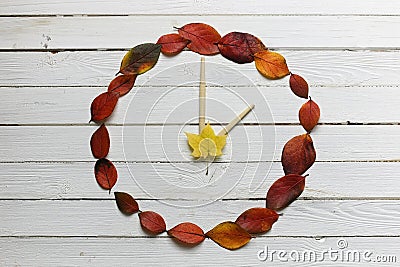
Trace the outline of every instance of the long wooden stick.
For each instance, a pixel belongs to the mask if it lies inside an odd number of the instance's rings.
[[[205,59],[203,56],[201,59],[200,78],[199,97],[199,133],[201,133],[201,132],[205,126],[205,119],[206,101],[206,91],[205,72]]]
[[[229,133],[230,130],[237,124],[253,109],[254,109],[255,105],[253,104],[249,106],[237,116],[225,127],[217,134],[220,135],[224,135],[228,133]]]

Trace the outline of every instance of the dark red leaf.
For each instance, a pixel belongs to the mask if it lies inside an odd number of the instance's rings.
[[[139,215],[140,223],[144,230],[145,230],[152,234],[156,235],[166,231],[166,225],[164,219],[158,213],[151,211],[146,211],[139,213]]]
[[[98,160],[97,160],[94,171],[96,180],[99,185],[104,189],[109,190],[113,189],[112,188],[116,183],[118,176],[117,171],[115,167],[112,162],[107,159],[103,158]]]
[[[248,33],[235,32],[231,32],[226,35],[220,39],[218,43],[218,47],[220,51],[222,56],[232,61],[240,64],[253,62],[254,58],[254,54],[267,49],[260,39]]]
[[[310,99],[309,101],[303,104],[299,111],[299,119],[301,124],[306,131],[309,132],[317,125],[320,117],[320,111],[319,107],[315,102]]]
[[[95,122],[101,121],[109,117],[112,113],[117,103],[119,97],[119,93],[115,92],[106,92],[97,96],[93,101],[91,105],[91,121],[97,121]]]
[[[116,77],[115,77],[110,83],[108,87],[108,92],[115,92],[119,93],[119,96],[122,96],[128,93],[133,87],[137,76],[135,75],[120,75]]]
[[[198,226],[192,223],[188,222],[184,222],[167,231],[168,235],[169,235],[186,244],[195,245],[196,245],[204,241],[205,237],[203,230]]]
[[[138,74],[136,75],[142,74],[154,67],[158,60],[160,53],[161,49],[161,45],[157,44],[149,43],[145,43],[134,47],[130,51],[126,53],[121,63],[120,70],[119,72],[126,75],[133,75]]]
[[[91,150],[94,157],[99,159],[107,156],[109,152],[110,144],[110,140],[108,131],[105,125],[103,123],[93,134],[90,141]]]
[[[237,224],[233,222],[228,221],[219,224],[205,234],[211,239],[219,245],[224,248],[232,250],[242,247],[248,243],[251,239],[250,234]]]
[[[130,215],[135,213],[139,211],[139,207],[137,202],[135,200],[130,194],[123,192],[114,192],[114,194],[116,201],[118,207],[121,212],[127,215]]]
[[[175,55],[181,52],[187,45],[190,41],[182,37],[178,34],[174,33],[170,34],[167,34],[162,36],[158,39],[157,44],[159,44],[163,47],[161,47],[161,52],[166,55],[170,56]]]
[[[272,184],[268,191],[266,199],[266,207],[270,209],[279,210],[285,208],[299,196],[300,196],[304,189],[305,185],[305,176],[294,174],[291,174],[284,176],[279,179]]]
[[[242,213],[237,219],[236,223],[249,233],[257,234],[269,231],[274,223],[278,220],[279,216],[275,211],[270,209],[264,208],[251,208]]]
[[[293,93],[299,97],[307,99],[308,97],[309,87],[307,82],[300,76],[296,74],[291,74],[289,81],[290,87]]]
[[[201,23],[190,23],[178,29],[179,35],[185,39],[189,40],[191,42],[186,46],[192,51],[204,55],[211,55],[218,54],[219,50],[217,44],[221,37],[219,33],[215,29],[209,25]]]
[[[283,149],[282,154],[281,160],[285,174],[302,174],[310,168],[314,164],[316,157],[316,152],[314,148],[312,139],[309,134],[305,134],[296,136],[289,140],[285,145]]]

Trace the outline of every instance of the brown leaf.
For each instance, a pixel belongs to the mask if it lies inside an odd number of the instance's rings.
[[[306,131],[309,132],[317,125],[320,117],[320,110],[318,105],[313,101],[312,101],[310,97],[310,100],[302,105],[302,106],[299,111],[299,119],[301,124]]]
[[[189,40],[191,42],[186,46],[192,51],[204,55],[211,55],[218,54],[219,52],[218,46],[215,44],[220,40],[221,36],[214,28],[209,25],[201,23],[191,23],[187,24],[180,28],[178,28],[179,35],[185,39]]]
[[[145,212],[140,212],[139,215],[140,223],[143,229],[152,234],[155,235],[162,233],[166,231],[166,225],[164,219],[158,213],[151,211],[143,211]]]
[[[113,189],[112,188],[116,183],[118,176],[117,171],[115,167],[112,162],[107,159],[103,158],[96,161],[94,172],[97,183],[104,189],[109,190]]]
[[[108,131],[105,125],[103,123],[93,134],[90,141],[91,150],[94,157],[99,159],[107,156],[109,152],[110,144],[110,139]]]
[[[228,221],[219,224],[212,229],[206,233],[206,236],[210,238],[219,245],[227,249],[233,250],[242,247],[248,243],[251,239],[250,234],[237,224],[233,222]]]
[[[137,202],[135,200],[130,194],[123,192],[114,192],[114,194],[116,201],[118,209],[123,213],[127,215],[131,215],[139,211],[139,207]]]
[[[261,51],[266,50],[265,45],[255,36],[248,33],[232,32],[222,37],[218,43],[218,47],[220,51],[222,56],[232,61],[240,64],[253,62],[254,58],[254,54]]]
[[[122,96],[128,93],[133,87],[137,76],[135,75],[120,75],[116,77],[110,82],[110,83],[108,87],[108,92],[118,92],[120,96]]]
[[[112,113],[118,101],[119,95],[119,93],[115,92],[106,92],[97,96],[93,101],[91,105],[91,121],[97,121],[95,122],[101,121],[109,117]]]
[[[257,70],[264,76],[269,79],[279,79],[289,74],[290,73],[284,57],[278,53],[265,50],[260,52],[259,52],[254,55],[255,63]]]
[[[167,232],[169,236],[171,236],[182,242],[186,244],[195,245],[199,244],[200,243],[205,240],[205,235],[202,229],[198,226],[192,223],[188,222],[184,222],[184,223],[179,224],[174,227]]]
[[[285,145],[283,149],[282,154],[281,160],[285,174],[302,174],[306,171],[312,166],[315,161],[316,157],[316,152],[314,148],[312,139],[309,134],[301,134],[303,135],[296,136],[289,140]]]
[[[120,70],[119,72],[127,75],[142,74],[154,67],[158,60],[160,53],[161,49],[161,45],[157,44],[150,43],[141,44],[136,46],[126,53],[121,63]]]
[[[166,55],[170,56],[175,55],[181,52],[187,45],[190,41],[182,37],[178,34],[174,33],[170,34],[167,34],[162,36],[158,39],[157,44],[159,44],[163,47],[161,47],[161,52]]]
[[[270,209],[277,210],[282,209],[286,207],[297,198],[300,196],[304,189],[305,185],[305,176],[294,174],[290,174],[285,176],[284,176],[279,179],[272,184],[268,191],[266,199],[266,207]]]
[[[269,231],[274,223],[278,220],[279,216],[275,211],[270,209],[264,208],[251,208],[242,213],[236,220],[236,223],[249,233],[256,234],[265,232]]]
[[[289,81],[290,87],[293,93],[299,97],[307,99],[308,97],[309,87],[307,82],[299,75],[295,74],[291,74]]]

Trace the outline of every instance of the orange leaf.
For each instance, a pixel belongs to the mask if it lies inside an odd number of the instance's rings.
[[[128,93],[133,87],[137,76],[135,75],[122,75],[115,77],[110,83],[108,87],[108,92],[118,92],[120,96],[122,96]]]
[[[285,145],[283,149],[282,154],[281,160],[285,174],[302,174],[306,171],[312,166],[315,161],[316,157],[316,152],[314,148],[312,139],[309,134],[304,134],[302,135],[296,136],[289,140]]]
[[[293,93],[299,97],[307,99],[308,97],[309,87],[307,82],[300,76],[296,74],[291,74],[289,81],[290,87]]]
[[[279,210],[285,208],[299,196],[300,196],[304,189],[305,185],[305,176],[294,174],[290,174],[285,176],[284,176],[279,179],[272,184],[268,191],[266,199],[266,204],[267,208],[275,210]]]
[[[231,32],[226,35],[220,39],[218,43],[218,47],[220,51],[222,56],[232,61],[240,64],[253,62],[255,54],[266,49],[265,45],[258,38],[253,35],[247,33],[235,32]]]
[[[186,46],[192,51],[204,55],[211,55],[218,54],[219,52],[218,46],[215,44],[220,40],[221,36],[214,28],[209,25],[201,23],[191,23],[187,24],[180,28],[178,28],[179,35],[185,39],[189,40],[191,42]]]
[[[251,208],[242,213],[236,220],[236,223],[249,233],[257,234],[269,231],[274,223],[278,220],[279,216],[275,211],[270,209],[264,208]]]
[[[166,225],[164,219],[158,213],[151,211],[146,211],[139,213],[139,215],[140,223],[143,229],[152,234],[155,235],[162,233],[166,231]]]
[[[312,101],[310,97],[310,100],[302,105],[302,106],[299,111],[299,119],[301,124],[306,131],[309,132],[317,125],[320,117],[320,110],[318,105],[313,101]]]
[[[91,121],[97,121],[95,122],[101,121],[109,117],[112,113],[117,103],[119,97],[119,93],[115,92],[106,92],[97,96],[93,101],[91,105]]]
[[[158,39],[157,44],[159,44],[163,47],[161,47],[161,52],[166,55],[170,56],[175,55],[181,52],[187,45],[190,41],[182,37],[178,34],[174,33],[170,34],[167,34],[162,36]]]
[[[134,47],[130,51],[126,53],[121,63],[120,70],[119,72],[127,75],[142,74],[154,67],[158,60],[160,54],[161,46],[162,45],[150,43],[145,43]]]
[[[171,236],[182,242],[186,244],[195,245],[196,245],[202,242],[205,238],[205,236],[203,230],[198,226],[192,223],[188,222],[184,222],[184,223],[179,224],[171,229],[167,232],[169,236]]]
[[[114,192],[114,194],[116,201],[118,209],[123,213],[127,215],[131,215],[139,211],[139,207],[137,202],[135,200],[130,194],[123,192]]]
[[[224,248],[232,250],[240,248],[247,244],[251,239],[251,235],[247,232],[241,227],[237,224],[233,222],[228,221],[219,224],[212,229],[206,233],[206,236],[210,238],[219,245]]]
[[[112,189],[116,182],[118,177],[117,171],[115,167],[112,162],[107,159],[103,158],[98,160],[97,161],[95,165],[95,172],[94,170],[96,180],[97,182],[103,189],[110,190]]]
[[[265,50],[260,52],[259,52],[254,55],[255,63],[257,70],[264,76],[269,79],[279,79],[289,74],[290,73],[284,57],[278,53]]]
[[[93,134],[90,141],[91,150],[94,157],[99,159],[102,158],[106,157],[109,151],[110,145],[110,139],[109,134],[105,125],[103,123]]]

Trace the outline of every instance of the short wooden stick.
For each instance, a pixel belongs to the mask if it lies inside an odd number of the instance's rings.
[[[201,59],[200,78],[199,97],[199,133],[204,129],[205,125],[205,120],[206,98],[206,91],[205,72],[205,59],[203,56]]]
[[[228,133],[232,130],[232,128],[240,122],[253,108],[254,110],[255,105],[253,104],[249,106],[237,116],[225,127],[217,134],[220,135],[224,135]]]

